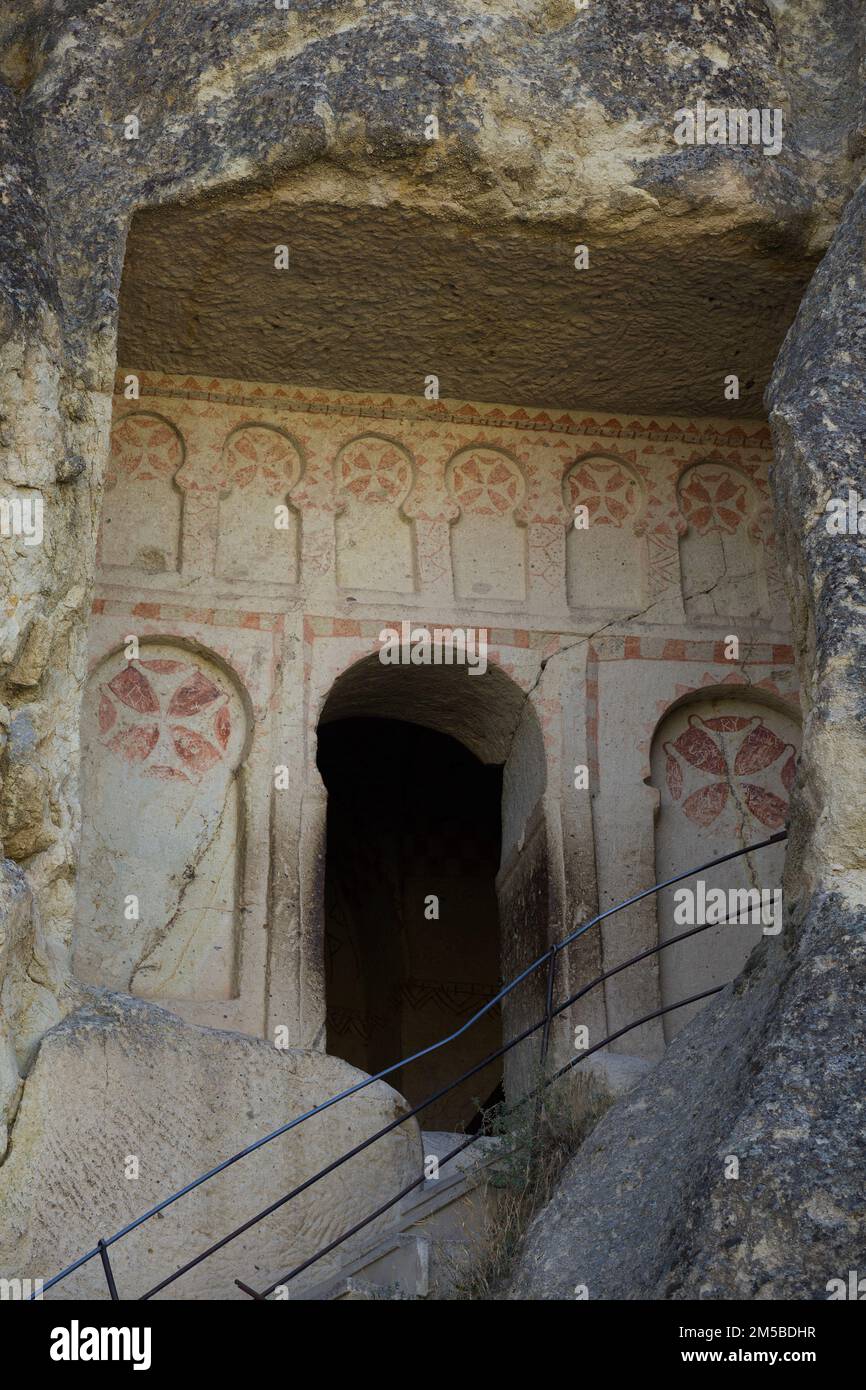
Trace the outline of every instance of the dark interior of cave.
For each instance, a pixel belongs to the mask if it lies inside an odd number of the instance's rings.
[[[327,1008],[327,1050],[372,1074],[454,1032],[495,993],[500,981],[500,937],[495,881],[500,852],[501,766],[484,765],[455,738],[402,720],[348,717],[319,727],[317,762],[328,792],[325,904]],[[414,1105],[501,1044],[501,1021],[498,1007],[476,1024],[465,1037],[389,1076],[388,1081]],[[498,1094],[503,1065],[496,1061],[420,1114],[421,1128],[456,1130],[473,1126],[480,1107]]]

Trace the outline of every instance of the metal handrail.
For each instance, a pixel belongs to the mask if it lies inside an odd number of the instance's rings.
[[[398,1194],[292,1270],[260,1292],[255,1291],[238,1279],[234,1284],[255,1299],[265,1299],[277,1288],[285,1285],[392,1207],[403,1197],[427,1180],[423,1174]],[[582,1052],[549,1077],[542,1080],[539,1085],[515,1102],[516,1106],[529,1101],[569,1070],[606,1045],[647,1022],[687,1005],[720,993],[726,986],[717,986],[649,1013],[607,1036],[598,1043]],[[484,1136],[481,1132],[470,1136],[460,1145],[438,1160],[439,1168]],[[529,1030],[534,1032],[542,1026],[543,1020]]]
[[[646,950],[595,979],[557,1009],[552,1008],[553,975],[558,954],[593,927],[613,915],[666,888],[733,859],[785,840],[788,832],[783,830],[763,841],[730,852],[660,882],[599,913],[551,946],[502,988],[456,1031],[340,1092],[250,1144],[174,1192],[109,1237],[100,1239],[95,1246],[40,1286],[42,1294],[97,1256],[101,1258],[111,1297],[118,1298],[107,1249],[184,1196],[261,1147],[376,1082],[450,1044],[465,1033],[543,965],[548,963],[547,1006],[544,1018],[479,1064],[375,1135],[263,1211],[140,1297],[147,1299],[318,1180],[387,1133],[538,1030],[544,1027],[543,1053],[549,1036],[550,1021],[599,983],[649,955],[718,923],[708,923]],[[566,1070],[610,1041],[646,1021],[692,1001],[682,1001],[632,1024],[570,1062]],[[341,1244],[353,1231],[336,1240]]]
[[[379,1139],[392,1132],[543,1028],[542,1056],[546,1056],[550,1025],[553,1020],[596,986],[650,955],[658,953],[684,940],[718,925],[732,924],[734,919],[697,926],[644,950],[593,979],[556,1007],[552,1006],[552,989],[548,989],[548,1004],[544,1016],[460,1074],[366,1139],[360,1142],[200,1253],[139,1297],[146,1301],[195,1267],[220,1249],[368,1148]],[[601,1043],[583,1051],[575,1061],[579,1062],[622,1034],[618,1033],[608,1037]],[[657,1013],[629,1024],[622,1032],[626,1032],[659,1015]],[[683,1000],[660,1011],[664,1013],[694,1001]],[[354,1230],[337,1239],[333,1244],[341,1244]],[[514,1103],[519,1105],[532,1096],[533,1092]],[[551,972],[547,982],[551,986],[553,977]],[[725,986],[706,992],[715,993]]]

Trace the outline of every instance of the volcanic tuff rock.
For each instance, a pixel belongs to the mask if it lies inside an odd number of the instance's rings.
[[[555,393],[577,380],[637,411],[653,396],[670,410],[701,404],[727,355],[749,337],[755,366],[741,408],[752,411],[807,278],[856,183],[863,156],[862,19],[844,0],[730,0],[707,6],[644,0],[575,12],[570,0],[402,5],[394,0],[307,0],[286,12],[240,0],[141,8],[93,0],[34,0],[0,17],[0,133],[5,149],[0,231],[0,464],[5,495],[44,497],[47,535],[41,547],[5,540],[0,554],[1,812],[10,918],[0,948],[7,973],[0,1012],[4,1041],[0,1097],[11,1119],[39,1037],[79,1000],[68,982],[78,816],[78,716],[99,507],[108,443],[124,245],[135,212],[132,247],[157,247],[170,267],[171,246],[245,192],[273,217],[328,207],[334,225],[382,209],[401,237],[430,236],[431,286],[449,286],[452,268],[470,296],[503,254],[527,269],[523,314],[528,346],[547,332],[546,357],[563,362]],[[729,1063],[717,1143],[763,1146],[761,1159],[723,1186],[711,1141],[681,1140],[695,1158],[680,1182],[706,1186],[675,1228],[690,1235],[694,1269],[680,1287],[813,1288],[856,1244],[846,1164],[858,1141],[852,1066],[862,1063],[850,984],[862,899],[862,552],[857,542],[834,547],[819,532],[823,498],[862,474],[863,286],[861,195],[856,198],[781,357],[772,397],[779,464],[775,483],[801,640],[804,683],[813,690],[793,837],[796,951],[762,965],[743,997],[776,1000],[765,1025],[727,999],[680,1042],[644,1095],[673,1077],[689,1093],[681,1058],[700,1036],[715,1056],[728,1019],[748,1054]],[[670,141],[674,111],[703,97],[732,106],[778,106],[786,113],[786,145],[774,160],[751,148],[679,148]],[[556,265],[580,239],[610,253],[605,292],[579,334],[534,264]],[[440,349],[455,356],[454,394],[501,400],[490,331],[466,353],[456,318]],[[342,385],[373,389],[394,364],[371,357],[362,349],[335,359]],[[781,1240],[783,1199],[803,1217],[799,1273],[779,1265],[771,1242]],[[671,1288],[685,1236],[670,1237],[664,1269],[651,1259],[640,1279]],[[833,1156],[838,1208],[808,1195],[817,1192],[823,1140]],[[522,394],[533,391],[537,361],[527,347],[503,379]],[[793,1029],[806,1028],[797,1050],[814,1143],[795,1100]],[[182,285],[177,320],[194,347],[197,303]],[[34,1114],[44,1089],[39,1060],[22,1102]],[[441,140],[424,140],[424,116],[438,114]],[[369,218],[364,254],[375,263],[376,221]],[[725,1240],[746,1243],[725,1275]],[[768,1140],[766,1127],[779,1102],[782,1138]],[[123,140],[127,114],[139,115],[140,139]],[[232,293],[217,318],[230,342]],[[827,1082],[827,1058],[841,1056],[841,1075]],[[813,1259],[803,1242],[821,1236],[821,1258]],[[152,213],[175,204],[161,233]],[[587,1149],[567,1180],[592,1163]]]
[[[755,950],[744,975],[678,1037],[654,1073],[612,1110],[566,1169],[557,1193],[531,1227],[511,1296],[518,1298],[573,1297],[576,1284],[587,1285],[590,1298],[826,1298],[828,1282],[866,1265],[866,1211],[863,1200],[866,1142],[864,991],[866,987],[866,638],[863,536],[828,533],[825,506],[830,497],[866,496],[866,428],[862,384],[866,376],[866,185],[852,200],[780,354],[768,398],[777,451],[774,484],[807,703],[805,738],[792,814],[785,889],[789,917],[783,939]],[[738,1179],[725,1176],[728,1156],[739,1159]]]
[[[0,1169],[0,1268],[46,1279],[94,1245],[94,1205],[83,1198],[90,1190],[98,1194],[98,1220],[113,1232],[235,1151],[361,1079],[361,1074],[340,1059],[311,1051],[279,1050],[262,1040],[185,1025],[163,1009],[102,991],[46,1035],[26,1085],[6,1162]],[[404,1101],[383,1082],[379,1082],[277,1139],[180,1200],[167,1215],[155,1217],[112,1249],[112,1263],[122,1297],[135,1297],[407,1109]],[[422,1144],[413,1119],[251,1229],[187,1275],[171,1291],[180,1298],[242,1298],[235,1277],[260,1287],[278,1278],[378,1206],[383,1188],[411,1183],[420,1169]],[[56,1287],[51,1297],[104,1298],[106,1282],[98,1259]],[[365,1230],[361,1242],[374,1243],[382,1219]],[[313,1273],[316,1280],[330,1272],[327,1259]]]

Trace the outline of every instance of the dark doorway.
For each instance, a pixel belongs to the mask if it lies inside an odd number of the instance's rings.
[[[500,937],[495,878],[500,859],[502,767],[483,764],[454,738],[401,720],[348,717],[319,727],[317,762],[328,792],[325,904],[327,1008],[327,1051],[373,1073],[455,1030],[495,993],[500,983]],[[498,1007],[452,1044],[389,1077],[390,1083],[415,1104],[501,1044],[501,1019]],[[503,1073],[499,1060],[419,1115],[423,1128],[457,1130],[471,1125],[481,1104],[497,1092]]]

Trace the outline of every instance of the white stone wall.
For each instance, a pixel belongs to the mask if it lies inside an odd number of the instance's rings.
[[[112,459],[103,511],[84,723],[83,843],[76,968],[82,978],[159,1001],[189,1020],[266,1036],[283,1023],[297,1046],[322,1046],[325,1010],[322,890],[326,794],[315,765],[315,724],[335,679],[377,650],[380,628],[403,621],[488,628],[491,656],[540,731],[540,797],[530,793],[522,764],[534,739],[525,732],[511,750],[516,723],[481,757],[510,763],[503,817],[507,832],[499,884],[508,970],[537,953],[539,922],[522,924],[520,912],[542,913],[541,945],[592,913],[650,885],[657,875],[769,834],[761,797],[699,824],[674,802],[658,764],[703,691],[712,697],[712,718],[764,719],[786,746],[796,744],[797,696],[768,503],[769,435],[760,422],[623,419],[467,403],[331,393],[271,384],[141,375],[138,398],[115,397]],[[588,1021],[595,1039],[687,989],[708,970],[679,958],[676,968],[653,959],[609,982],[560,1025],[558,1047],[567,1048],[573,1022]],[[666,908],[650,900],[609,921],[562,964],[561,989],[658,941]],[[459,715],[451,704],[428,721],[472,744],[466,730],[494,725],[497,699],[476,705],[486,678],[467,678]],[[654,1055],[675,1028],[656,1021],[620,1043],[621,1049]],[[734,971],[743,961],[743,936],[735,949],[718,948],[708,973]],[[542,906],[521,855],[543,864]],[[139,919],[124,915],[129,894],[139,898]],[[589,785],[575,787],[575,768],[586,766]],[[137,658],[124,655],[130,637],[139,641]]]

